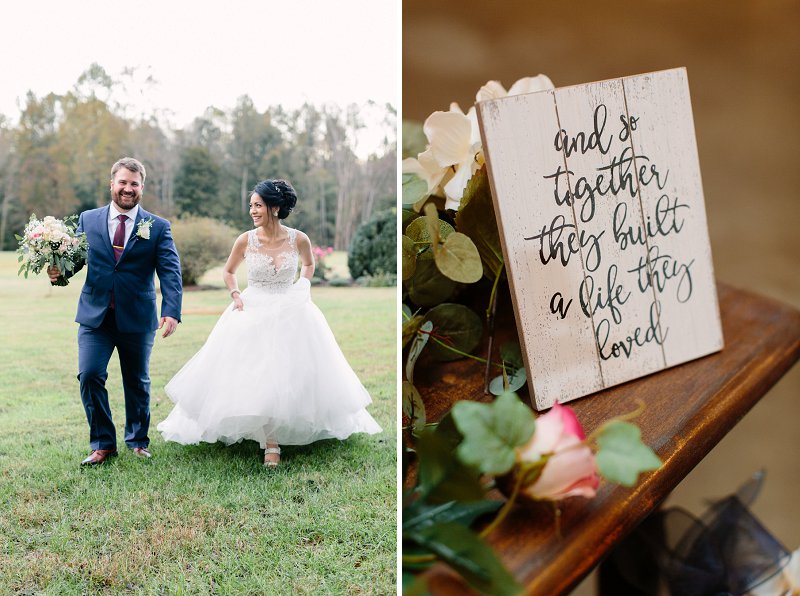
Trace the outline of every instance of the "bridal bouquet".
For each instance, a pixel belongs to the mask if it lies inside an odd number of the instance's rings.
[[[73,272],[85,262],[88,251],[88,245],[85,235],[76,233],[75,216],[70,216],[62,220],[47,216],[40,220],[33,213],[22,235],[14,235],[19,242],[18,259],[21,264],[18,275],[23,273],[27,279],[29,272],[37,273],[50,266],[56,266],[62,273],[53,285],[65,286],[69,283],[63,274],[67,272]]]

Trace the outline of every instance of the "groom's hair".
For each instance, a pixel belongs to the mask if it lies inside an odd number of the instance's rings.
[[[119,169],[124,168],[132,172],[136,172],[140,173],[142,180],[142,184],[143,186],[146,178],[146,171],[144,166],[141,162],[134,158],[128,157],[123,157],[114,164],[111,169],[111,180],[113,180],[116,173]]]

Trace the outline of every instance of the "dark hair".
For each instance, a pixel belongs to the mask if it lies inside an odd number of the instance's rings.
[[[297,201],[297,196],[295,191],[289,182],[279,179],[272,180],[268,179],[258,183],[253,190],[253,193],[259,195],[268,207],[279,207],[278,218],[285,219],[294,208]]]

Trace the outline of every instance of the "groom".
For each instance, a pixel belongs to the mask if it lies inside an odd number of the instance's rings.
[[[107,366],[115,347],[118,351],[125,398],[125,443],[138,457],[149,458],[150,389],[149,360],[157,329],[164,329],[162,337],[167,337],[175,331],[180,320],[182,293],[180,262],[171,234],[169,222],[140,208],[146,173],[144,166],[138,160],[126,157],[116,162],[111,169],[111,205],[83,212],[80,216],[77,231],[85,233],[89,244],[86,279],[79,300],[76,320],[80,325],[78,333],[80,392],[90,430],[91,453],[80,465],[97,465],[117,455],[116,435],[106,390]],[[161,317],[157,318],[156,292],[154,286],[154,273],[158,275],[162,294]],[[47,268],[52,282],[60,273],[57,268]]]

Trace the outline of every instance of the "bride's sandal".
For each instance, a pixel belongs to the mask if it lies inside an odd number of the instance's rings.
[[[278,466],[280,462],[280,455],[281,451],[279,447],[266,447],[264,453],[264,466],[268,467],[273,468]]]

